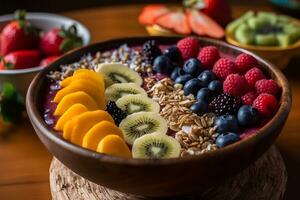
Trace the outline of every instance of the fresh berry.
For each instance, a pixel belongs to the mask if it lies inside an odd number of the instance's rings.
[[[117,126],[118,125],[119,125],[122,120],[126,118],[127,114],[127,113],[123,111],[123,110],[118,107],[117,106],[115,102],[111,101],[107,104],[106,109],[106,111],[111,115],[113,119]]]
[[[176,67],[172,72],[170,78],[175,81],[177,77],[184,75],[185,73],[181,67]]]
[[[81,47],[83,44],[82,38],[79,36],[77,30],[76,25],[72,25],[67,29],[63,28],[65,27],[58,28],[54,28],[43,34],[41,38],[40,47],[41,51],[46,55],[56,55],[64,53],[72,49],[79,47]]]
[[[197,93],[197,97],[196,95],[197,100],[201,100],[207,102],[209,102],[211,98],[211,91],[207,88],[201,88]]]
[[[57,59],[58,59],[59,56],[53,55],[55,56],[50,56],[46,58],[45,58],[42,60],[41,61],[39,65],[40,66],[47,66],[53,62]]]
[[[190,110],[198,115],[200,115],[204,113],[208,112],[208,105],[205,101],[201,100],[198,100],[197,102],[193,104],[190,108]]]
[[[241,97],[243,104],[248,105],[252,105],[254,100],[256,99],[258,95],[253,91],[250,91],[248,92]]]
[[[258,109],[259,113],[264,117],[271,117],[274,115],[277,110],[278,106],[278,102],[276,98],[273,95],[265,93],[262,93],[254,100],[253,105],[254,108]]]
[[[219,133],[234,132],[236,132],[238,128],[238,123],[236,117],[232,115],[222,115],[216,118],[214,125],[216,127],[216,131]]]
[[[144,7],[141,13],[138,18],[139,23],[145,25],[152,25],[154,24],[156,19],[161,16],[171,11],[166,7],[166,6],[158,4],[152,4],[154,5],[149,5]]]
[[[212,100],[212,101],[209,106],[212,111],[218,115],[231,114],[235,114],[239,108],[241,104],[241,101],[239,97],[235,97],[231,95],[222,93],[218,95]]]
[[[216,79],[216,78],[213,72],[209,70],[206,70],[202,72],[198,77],[198,78],[201,82],[203,86],[203,87],[207,87],[210,82]]]
[[[28,49],[32,49],[38,47],[38,45],[39,37],[38,39],[39,30],[31,25],[25,18],[26,17],[26,13],[24,10],[20,10],[16,12],[16,20],[12,21],[6,25],[5,26],[2,30],[1,35],[1,53],[3,56],[9,53],[14,51]]]
[[[163,15],[159,17],[155,20],[155,23],[163,28],[171,30],[175,32],[175,33],[182,34],[186,35],[191,34],[192,31],[187,19],[186,15],[181,11],[176,11],[174,12],[170,12]]]
[[[181,63],[182,61],[181,54],[178,48],[174,45],[175,46],[172,46],[168,48],[165,49],[163,53],[166,56],[170,58],[173,62],[177,63]]]
[[[213,66],[216,61],[220,58],[219,51],[215,46],[207,46],[203,48],[202,48],[199,53],[197,58],[198,58],[203,65],[203,68],[208,69],[212,69]]]
[[[190,58],[192,59],[188,59],[184,64],[183,69],[186,74],[189,74],[194,77],[197,77],[202,70],[201,65],[201,63],[195,58]]]
[[[2,62],[6,69],[20,69],[36,67],[39,65],[41,56],[39,51],[37,50],[18,50],[20,51],[15,51],[8,54],[4,57]]]
[[[178,76],[175,81],[175,83],[185,85],[185,83],[194,78],[190,75],[181,75],[183,76]]]
[[[225,34],[225,32],[223,28],[210,17],[204,13],[200,11],[196,10],[187,10],[186,12],[188,21],[194,33],[195,33],[198,35],[204,35],[215,38],[223,38]]]
[[[224,93],[226,93],[235,96],[241,96],[247,92],[248,88],[247,82],[243,75],[242,76],[238,74],[231,74],[227,76],[223,84],[223,89]]]
[[[254,67],[258,66],[257,60],[252,56],[248,54],[244,53],[243,53],[239,55],[238,55],[235,60],[235,62],[236,68],[238,72],[243,73],[249,70]]]
[[[143,44],[142,51],[143,61],[150,64],[153,64],[154,59],[162,54],[161,50],[160,49],[155,40],[149,40]]]
[[[222,83],[218,80],[214,80],[210,82],[208,86],[208,88],[213,94],[217,94],[221,93],[223,88]]]
[[[266,78],[262,71],[259,68],[255,67],[246,72],[245,76],[246,80],[248,83],[249,87],[253,88],[255,87],[255,83],[259,80],[264,79]]]
[[[162,55],[157,57],[156,57],[153,63],[153,70],[157,73],[167,74],[167,75],[171,74],[174,69],[174,67],[171,61],[167,56]]]
[[[198,80],[200,79],[194,78],[185,83],[183,90],[184,90],[184,93],[186,96],[192,94],[193,94],[195,97],[197,93],[202,87],[201,82]]]
[[[187,60],[189,59],[197,56],[199,49],[199,43],[198,39],[197,39],[193,37],[187,37],[183,39],[182,39],[177,43],[177,47],[181,53],[183,60]]]
[[[259,111],[255,108],[249,105],[244,105],[238,110],[237,117],[237,118],[239,125],[246,127],[252,126],[256,124],[258,122],[259,118]]]
[[[212,70],[217,77],[222,80],[224,80],[228,75],[236,72],[236,68],[235,63],[230,60],[227,58],[220,58],[214,65]]]
[[[259,94],[264,93],[266,93],[271,94],[275,96],[277,95],[280,89],[278,85],[274,80],[270,79],[269,80],[265,79],[260,79],[262,80],[257,81],[255,85],[256,92]]]
[[[230,132],[228,133],[224,133],[219,135],[216,140],[216,144],[218,148],[222,148],[229,145],[234,143],[240,140],[240,136],[239,135],[235,133]]]
[[[224,27],[231,21],[231,10],[229,4],[224,0],[204,0],[205,5],[204,6],[203,12],[215,20],[221,25]]]

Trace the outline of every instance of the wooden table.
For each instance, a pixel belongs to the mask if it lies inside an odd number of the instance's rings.
[[[45,200],[51,198],[49,187],[49,173],[48,173],[50,162],[52,157],[43,146],[35,134],[31,126],[29,121],[26,120],[16,128],[10,136],[0,140],[0,199],[6,200],[15,199]],[[137,23],[137,16],[142,6],[136,6],[132,5],[128,6],[97,8],[63,13],[64,15],[75,18],[85,24],[91,30],[92,38],[92,42],[95,42],[112,38],[147,34],[143,27]],[[286,162],[287,169],[289,174],[288,187],[286,195],[287,199],[297,199],[299,192],[299,184],[298,180],[300,177],[300,116],[300,80],[299,67],[296,62],[300,63],[300,59],[291,62],[290,66],[284,71],[290,82],[293,92],[293,103],[291,113],[282,133],[277,142],[277,144]],[[246,7],[234,6],[234,14],[236,16],[250,8]],[[266,6],[259,9],[271,9]]]

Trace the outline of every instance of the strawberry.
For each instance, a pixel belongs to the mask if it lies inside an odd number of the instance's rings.
[[[23,10],[21,10],[16,12],[16,20],[12,21],[5,26],[2,31],[1,36],[1,55],[5,55],[13,51],[25,49],[32,49],[37,47],[39,39],[38,35],[40,30],[34,27],[25,19],[27,13]]]
[[[43,59],[41,61],[39,65],[40,66],[47,66],[53,62],[57,59],[58,59],[59,55],[53,55],[55,56],[50,56]]]
[[[191,58],[196,57],[199,51],[200,46],[199,43],[198,39],[197,39],[193,37],[187,37],[182,39],[177,42],[177,47],[179,50],[183,59],[183,60],[187,60]]]
[[[67,29],[63,28],[65,27],[58,28],[54,28],[50,30],[43,35],[41,39],[40,46],[41,51],[45,54],[49,56],[50,55],[56,55],[64,53],[74,48],[75,48],[79,47],[83,45],[82,40],[82,38],[78,35],[76,26],[74,24]]]
[[[20,51],[15,51],[10,53],[3,57],[2,62],[2,63],[6,69],[21,69],[35,67],[39,65],[40,59],[41,56],[39,51],[37,50],[18,50]]]
[[[212,18],[218,23],[224,27],[231,21],[231,10],[226,0],[204,0],[205,7],[203,10],[203,12]]]
[[[220,38],[224,37],[225,33],[224,29],[219,25],[212,19],[208,16],[202,12],[194,10],[188,10],[187,13],[187,17],[190,25],[193,31],[194,32],[199,35],[206,35],[215,38]]]
[[[155,20],[155,23],[163,28],[165,28],[171,30],[179,34],[184,34],[186,35],[191,34],[192,31],[187,19],[186,15],[182,12],[180,11],[176,11],[178,12],[170,12],[159,17]]]
[[[154,5],[149,5],[144,7],[141,13],[138,18],[139,23],[145,25],[152,25],[154,24],[156,19],[161,16],[169,12],[170,12],[169,9],[162,5],[158,4],[152,4]]]

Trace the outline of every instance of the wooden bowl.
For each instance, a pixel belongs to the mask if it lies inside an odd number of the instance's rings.
[[[288,116],[291,105],[291,92],[287,81],[283,74],[275,67],[271,64],[257,56],[247,51],[231,45],[219,41],[203,38],[199,38],[202,45],[215,45],[222,51],[235,56],[243,52],[253,55],[259,62],[265,72],[278,82],[282,89],[282,95],[280,101],[280,108],[272,119],[263,127],[259,130],[258,134],[246,140],[241,141],[221,149],[198,156],[163,160],[152,160],[128,159],[109,156],[85,149],[79,146],[73,144],[65,140],[54,131],[44,122],[41,109],[44,94],[49,84],[45,75],[51,70],[58,69],[59,65],[64,64],[71,63],[80,59],[83,55],[116,48],[125,43],[131,46],[141,45],[146,41],[150,39],[154,39],[160,44],[175,44],[181,37],[136,37],[130,38],[119,39],[93,44],[68,53],[45,69],[35,77],[29,88],[26,101],[28,114],[32,124],[37,134],[46,147],[53,155],[74,172],[87,179],[100,185],[122,192],[146,196],[155,197],[173,196],[199,192],[205,188],[221,181],[244,169],[257,159],[272,145],[279,134]]]

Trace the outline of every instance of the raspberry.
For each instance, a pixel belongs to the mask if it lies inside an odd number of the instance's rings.
[[[269,80],[265,79],[264,79],[257,81],[255,85],[256,92],[259,94],[264,93],[266,93],[271,94],[276,96],[277,95],[279,91],[279,87],[275,81],[270,79]]]
[[[255,86],[255,83],[259,80],[264,79],[266,78],[262,71],[259,68],[255,67],[246,72],[245,77],[247,81],[249,86],[252,88],[256,87]]]
[[[243,53],[238,56],[237,56],[235,61],[236,67],[238,72],[243,73],[252,68],[258,66],[257,60],[252,56],[248,54]]]
[[[239,97],[235,97],[231,95],[223,93],[221,93],[213,99],[211,103],[209,104],[209,108],[215,113],[218,115],[223,115],[227,114],[232,115],[236,114],[241,104],[241,100]]]
[[[160,49],[155,40],[149,40],[144,43],[142,49],[143,61],[145,61],[147,63],[152,64],[155,58],[161,55],[162,53]]]
[[[214,65],[212,70],[215,74],[216,76],[222,80],[224,80],[228,75],[236,72],[235,63],[230,60],[226,58],[220,58]]]
[[[200,46],[199,47],[199,42],[196,38],[192,37],[187,37],[183,39],[182,39],[177,43],[177,47],[181,53],[183,60],[186,60],[197,56]]]
[[[248,87],[246,79],[242,76],[238,74],[231,74],[227,76],[223,84],[223,89],[224,93],[230,94],[234,96],[241,96],[247,91]]]
[[[116,125],[119,125],[121,121],[125,118],[126,118],[127,114],[127,113],[122,110],[118,107],[117,106],[115,102],[111,101],[107,104],[106,109],[106,111],[111,115]]]
[[[243,104],[248,105],[252,105],[254,100],[256,99],[258,95],[253,91],[249,91],[251,92],[248,92],[241,97]]]
[[[276,98],[273,95],[265,93],[262,93],[255,99],[252,106],[258,110],[263,117],[271,117],[276,113],[278,106],[278,102]]]
[[[211,69],[216,61],[220,58],[219,52],[217,48],[214,46],[209,46],[202,48],[199,53],[197,58],[198,58],[203,65],[203,68],[207,69]]]

